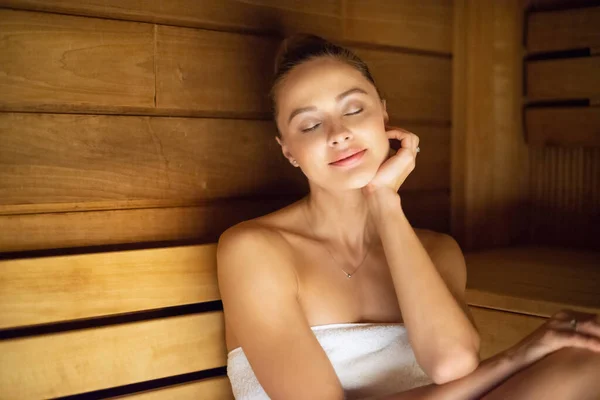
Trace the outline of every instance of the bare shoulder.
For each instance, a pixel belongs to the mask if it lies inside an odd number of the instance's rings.
[[[433,260],[444,258],[449,258],[453,259],[457,258],[462,259],[463,255],[459,245],[453,237],[448,234],[425,229],[414,229],[424,247],[432,259]]]

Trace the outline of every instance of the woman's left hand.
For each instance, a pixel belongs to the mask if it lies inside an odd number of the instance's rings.
[[[419,137],[413,133],[398,127],[386,126],[386,133],[389,139],[395,139],[400,141],[401,145],[397,152],[385,161],[381,165],[373,179],[365,186],[364,190],[367,194],[371,194],[381,189],[390,189],[394,192],[397,192],[408,176],[414,169],[419,141]]]

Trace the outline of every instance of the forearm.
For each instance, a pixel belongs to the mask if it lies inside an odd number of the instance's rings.
[[[454,381],[440,385],[430,385],[413,389],[408,391],[387,396],[379,400],[431,400],[435,399],[454,400],[460,400],[475,399],[479,398],[528,365],[522,358],[516,358],[508,354],[508,352],[503,352],[480,363],[477,369],[470,374]]]
[[[421,365],[430,376],[440,363],[447,364],[449,360],[456,359],[457,368],[463,352],[471,352],[475,357],[476,351],[477,333],[469,320],[449,290],[404,214],[400,205],[400,198],[396,201],[387,194],[383,194],[388,197],[371,199],[373,213],[388,263],[404,321],[408,329],[411,343]]]

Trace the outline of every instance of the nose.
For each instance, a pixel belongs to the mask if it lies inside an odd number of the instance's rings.
[[[331,131],[329,135],[328,142],[330,146],[335,147],[346,141],[350,140],[353,136],[351,132],[342,125],[337,125],[331,129]]]

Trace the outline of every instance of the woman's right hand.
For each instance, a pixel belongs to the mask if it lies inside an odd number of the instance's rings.
[[[507,351],[510,356],[521,358],[526,364],[530,364],[562,348],[569,347],[585,348],[596,352],[600,352],[600,318],[594,314],[583,313],[570,310],[561,310],[550,318],[541,326],[514,346]],[[574,326],[571,321],[578,321]]]

